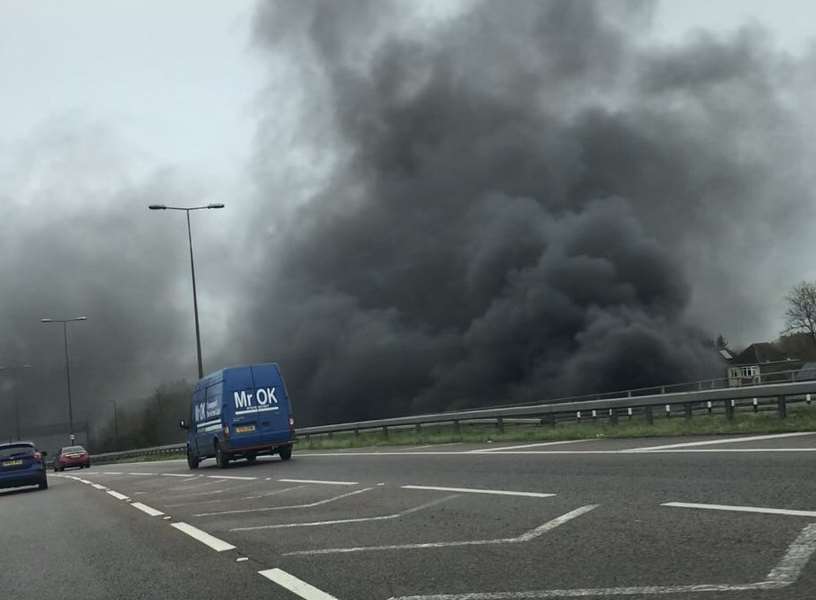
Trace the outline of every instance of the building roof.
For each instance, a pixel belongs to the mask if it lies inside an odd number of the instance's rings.
[[[772,343],[766,342],[752,344],[735,357],[734,364],[743,365],[752,365],[771,362],[784,361],[790,358],[787,354],[776,348]]]

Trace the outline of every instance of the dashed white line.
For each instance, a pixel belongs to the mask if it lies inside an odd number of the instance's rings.
[[[257,477],[241,476],[212,475],[206,476],[211,479],[234,480],[249,481],[253,481],[258,479]]]
[[[810,435],[816,435],[816,432],[797,432],[790,433],[763,435],[721,439],[692,442],[688,442],[654,446],[642,447],[631,449],[629,451],[647,451],[680,448],[703,446],[758,441],[805,436]]]
[[[499,490],[471,488],[446,487],[434,486],[409,485],[403,485],[400,487],[404,489],[442,491],[450,492],[499,495],[545,498],[555,496],[555,494],[551,493],[517,491]]]
[[[795,510],[759,507],[727,505],[695,503],[671,502],[661,504],[661,506],[694,509],[753,513],[794,516],[807,517],[816,517],[816,511]]]
[[[122,494],[113,490],[108,490],[107,493],[113,497],[119,500],[129,500],[128,496]]]
[[[139,472],[130,472],[126,474],[132,476],[148,476],[157,475],[157,473]]]
[[[346,493],[327,499],[306,504],[299,505],[266,507],[253,509],[241,509],[204,513],[195,514],[194,517],[202,517],[217,516],[231,514],[239,514],[265,512],[281,510],[309,508],[326,504],[345,498],[370,491],[376,488],[371,487]]]
[[[139,502],[134,502],[129,505],[151,516],[160,516],[164,514],[163,512],[153,508],[149,506]]]
[[[176,477],[191,478],[198,477],[194,474],[184,474],[166,473],[162,473],[159,475],[166,477]]]
[[[326,593],[288,573],[280,569],[275,568],[258,572],[260,575],[270,580],[305,600],[337,600],[337,598]]]
[[[347,481],[339,481],[317,480],[286,479],[278,479],[278,481],[288,483],[320,484],[327,485],[351,486],[355,485],[359,485],[359,482]]]
[[[108,488],[102,485],[95,483],[91,483],[91,486],[96,489],[104,491],[108,489]]]
[[[171,526],[213,549],[218,552],[222,552],[234,549],[236,547],[193,526],[183,522],[171,523]]]
[[[124,473],[120,472],[101,472],[101,474],[108,475],[121,475]]]
[[[296,551],[284,553],[283,556],[294,556],[317,555],[364,552],[371,551],[410,550],[417,549],[442,548],[465,546],[493,545],[522,543],[530,541],[553,529],[598,507],[600,505],[586,505],[564,514],[518,536],[513,538],[504,538],[480,540],[390,545],[336,548]]]
[[[457,495],[450,495],[397,513],[386,515],[323,521],[291,523],[254,526],[234,528],[228,531],[248,531],[270,529],[324,526],[329,525],[348,524],[375,521],[391,520],[403,517],[412,514],[458,497]]]

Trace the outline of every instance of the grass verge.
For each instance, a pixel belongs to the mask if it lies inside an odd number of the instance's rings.
[[[662,437],[725,434],[753,434],[807,431],[816,431],[816,407],[808,406],[789,407],[787,419],[781,419],[774,413],[738,413],[731,422],[722,415],[697,416],[688,420],[679,415],[669,418],[656,416],[652,425],[641,419],[628,420],[623,417],[616,426],[602,420],[560,424],[555,426],[505,423],[504,432],[499,432],[493,425],[461,425],[459,434],[455,431],[452,425],[426,426],[418,433],[415,429],[389,430],[387,438],[381,431],[337,434],[331,436],[299,436],[297,449],[334,449],[388,446],[436,444],[458,442],[473,443],[558,441],[584,439]]]

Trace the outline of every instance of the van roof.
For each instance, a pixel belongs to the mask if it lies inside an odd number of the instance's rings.
[[[249,371],[259,368],[267,368],[272,367],[279,369],[278,364],[274,362],[268,363],[256,363],[244,365],[233,366],[218,370],[206,375],[196,383],[195,390],[223,381],[227,384],[233,384],[229,387],[242,387],[251,385],[252,381],[246,379],[249,375]],[[245,386],[243,381],[246,381]]]

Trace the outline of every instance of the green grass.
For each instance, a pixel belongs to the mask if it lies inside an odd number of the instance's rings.
[[[774,413],[738,413],[732,421],[728,421],[724,415],[698,416],[688,420],[681,416],[665,417],[656,415],[652,426],[641,418],[621,418],[618,425],[612,425],[605,421],[560,424],[556,426],[505,423],[504,432],[499,432],[493,425],[461,425],[460,432],[456,432],[452,425],[426,426],[418,433],[415,429],[389,430],[387,438],[380,430],[369,432],[334,434],[330,439],[327,435],[307,437],[300,435],[297,444],[297,449],[335,449],[385,446],[439,444],[455,442],[475,443],[557,441],[583,439],[663,437],[723,434],[750,434],[807,431],[816,431],[816,407],[806,406],[789,407],[787,419],[781,419]]]

